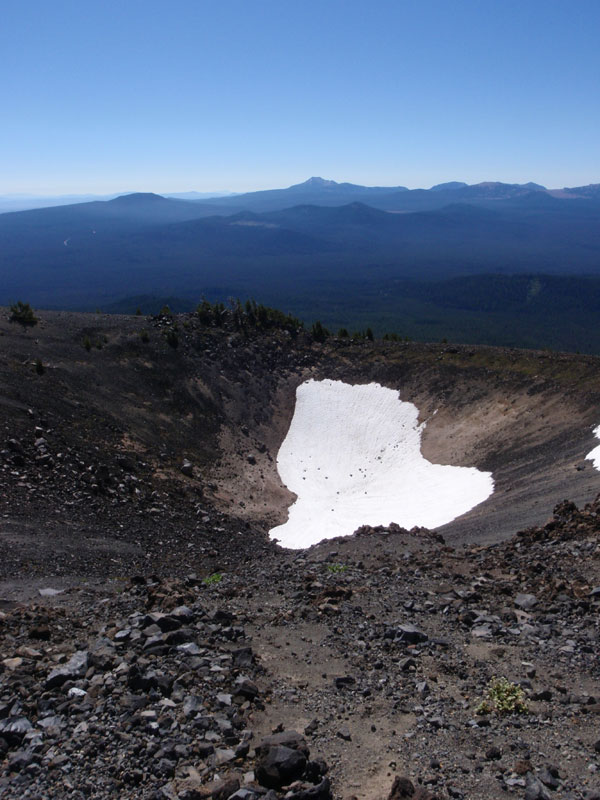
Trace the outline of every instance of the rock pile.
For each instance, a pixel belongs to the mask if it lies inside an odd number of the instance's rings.
[[[2,796],[34,797],[47,792],[54,797],[126,797],[184,798],[231,797],[248,800],[292,786],[290,797],[325,800],[331,796],[324,761],[311,761],[304,737],[292,731],[255,742],[251,716],[264,706],[264,671],[257,663],[238,617],[226,608],[208,605],[202,598],[202,586],[193,576],[183,583],[136,578],[115,601],[108,600],[97,607],[45,608],[33,606],[2,615],[3,650],[0,710],[0,753],[4,760],[4,776],[0,781]],[[66,632],[79,636],[73,641]]]

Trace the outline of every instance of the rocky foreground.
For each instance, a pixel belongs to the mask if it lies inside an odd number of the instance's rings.
[[[242,313],[205,309],[194,316],[146,318],[42,312],[37,326],[25,328],[0,318],[0,798],[310,799],[491,798],[586,800],[600,797],[599,502],[583,507],[598,491],[598,474],[584,458],[593,446],[600,396],[598,361],[590,357],[341,339],[320,343],[269,311],[266,328]],[[422,454],[434,463],[474,465],[494,473],[496,491],[490,500],[443,531],[449,544],[429,530],[369,529],[301,551],[284,551],[266,536],[294,500],[276,475],[276,456],[291,417],[296,387],[311,376],[398,387],[428,418]],[[580,504],[561,503],[545,526],[540,511],[567,495]]]
[[[186,577],[135,576],[116,583],[90,580],[58,592],[49,584],[32,603],[14,603],[0,614],[0,796],[8,798],[126,798],[248,800],[326,800],[330,798],[525,798],[529,800],[600,799],[600,502],[579,509],[563,502],[545,526],[524,531],[502,545],[454,550],[429,531],[361,528],[355,535],[296,552],[267,549],[256,559],[221,573],[191,574]]]

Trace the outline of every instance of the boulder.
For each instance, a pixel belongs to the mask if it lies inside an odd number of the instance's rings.
[[[266,754],[262,758],[256,769],[256,778],[261,785],[271,789],[278,789],[300,778],[305,770],[307,760],[304,754],[298,750],[282,745],[277,745],[269,748]]]
[[[69,680],[76,680],[84,676],[88,668],[88,651],[77,651],[66,664],[59,667],[51,671],[46,680],[45,687],[47,690],[61,686]]]
[[[428,635],[411,624],[406,624],[398,626],[397,634],[402,642],[405,642],[409,644],[418,644],[428,640]]]

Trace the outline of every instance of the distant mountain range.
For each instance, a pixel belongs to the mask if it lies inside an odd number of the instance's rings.
[[[391,211],[423,210],[437,208],[455,201],[483,202],[509,198],[533,192],[543,192],[562,199],[585,198],[599,198],[600,184],[551,190],[537,183],[509,184],[498,182],[484,182],[472,185],[459,181],[448,182],[435,185],[428,189],[410,190],[405,186],[385,187],[368,187],[344,182],[340,183],[318,177],[313,177],[304,182],[282,189],[267,190],[245,193],[192,191],[173,193],[162,193],[164,197],[206,204],[211,214],[213,202],[224,212],[228,209],[232,213],[243,210],[267,211],[298,204],[343,205],[354,201],[358,201]],[[22,194],[0,195],[0,213],[38,208],[111,200],[126,193],[99,195],[90,194],[54,196],[39,196]],[[457,194],[451,199],[450,192]]]
[[[134,193],[110,199],[0,214],[0,305],[21,299],[39,306],[70,308],[127,307],[127,298],[143,295],[175,297],[190,304],[204,294],[214,300],[229,296],[254,297],[298,314],[302,308],[314,308],[322,291],[351,317],[361,311],[361,297],[377,288],[383,306],[407,309],[397,290],[408,281],[433,284],[461,278],[462,311],[474,312],[467,295],[472,291],[480,308],[491,307],[495,283],[468,283],[477,275],[528,276],[535,275],[600,278],[600,184],[552,191],[536,184],[483,183],[471,186],[458,182],[437,185],[428,190],[409,190],[404,187],[365,187],[315,178],[285,189],[206,199],[169,198],[151,193]],[[419,302],[441,309],[444,295],[431,290],[416,293]],[[573,297],[584,296],[573,286]]]
[[[276,210],[293,205],[307,204],[335,206],[356,202],[361,202],[383,210],[400,212],[437,209],[451,203],[465,201],[473,203],[484,203],[516,197],[538,191],[549,193],[545,188],[537,184],[507,184],[495,182],[487,182],[469,186],[461,182],[439,184],[428,190],[422,189],[410,190],[403,186],[389,187],[368,187],[347,183],[338,183],[317,177],[313,177],[304,182],[287,188],[247,193],[225,198],[212,199],[208,202],[224,209],[249,210],[260,212]],[[578,190],[559,190],[570,192]]]

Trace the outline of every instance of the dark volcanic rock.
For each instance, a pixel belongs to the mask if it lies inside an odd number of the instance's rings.
[[[526,777],[526,783],[525,800],[552,800],[552,795],[538,778],[529,773]]]
[[[291,800],[331,800],[332,796],[331,785],[328,778],[324,778],[321,782],[316,785],[298,790],[294,790],[290,795],[285,795]]]
[[[309,755],[309,749],[305,739],[301,734],[296,731],[290,730],[285,730],[263,738],[260,743],[256,748],[257,755],[265,755],[272,747],[281,746],[300,751],[307,759]]]
[[[0,720],[0,735],[8,742],[14,744],[20,743],[24,737],[33,727],[30,721],[25,717],[15,716]]]
[[[268,788],[277,789],[301,777],[306,766],[307,761],[305,755],[300,751],[281,745],[277,745],[269,748],[259,763],[256,770],[256,776],[260,784]]]
[[[401,641],[411,644],[416,644],[428,641],[428,635],[412,624],[406,624],[398,626],[397,633]]]
[[[388,799],[389,800],[403,800],[406,798],[413,798],[415,793],[415,788],[412,782],[407,777],[395,776]]]
[[[47,690],[62,686],[67,680],[75,680],[84,676],[88,667],[88,651],[77,651],[70,659],[67,664],[51,671],[46,680],[45,686]]]

